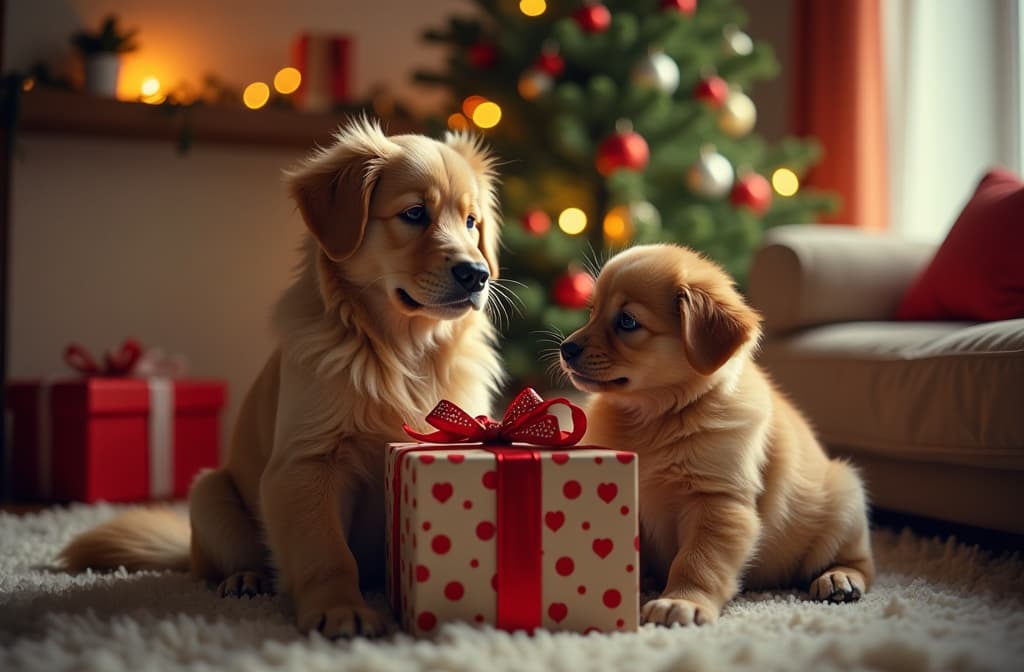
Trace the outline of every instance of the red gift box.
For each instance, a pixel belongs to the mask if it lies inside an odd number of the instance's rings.
[[[292,49],[292,63],[301,73],[300,86],[293,96],[297,104],[301,109],[312,112],[329,112],[336,104],[348,102],[351,96],[352,48],[352,38],[341,35],[302,33],[294,43]]]
[[[131,501],[185,497],[197,471],[219,464],[220,412],[226,401],[226,383],[219,380],[111,377],[98,376],[71,380],[11,382],[7,389],[7,403],[13,419],[11,465],[14,498],[21,500],[50,501]]]
[[[586,420],[581,411],[562,399],[545,402],[529,388],[517,398],[500,424],[482,416],[474,419],[450,402],[441,402],[427,420],[442,431],[427,436],[407,430],[413,437],[438,443],[389,444],[385,470],[388,561],[388,592],[393,610],[406,629],[417,635],[432,634],[442,622],[457,620],[491,624],[506,630],[634,631],[638,623],[638,578],[637,459],[633,453],[586,446],[570,446],[582,435]],[[547,408],[560,403],[572,409],[574,432],[562,432]],[[473,443],[440,443],[462,439]]]

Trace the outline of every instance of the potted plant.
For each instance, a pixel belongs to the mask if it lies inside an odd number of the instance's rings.
[[[98,32],[80,31],[73,35],[72,42],[84,58],[85,86],[86,90],[97,95],[112,97],[116,96],[121,54],[135,50],[138,46],[134,39],[137,31],[119,32],[116,16],[110,15],[103,22]]]

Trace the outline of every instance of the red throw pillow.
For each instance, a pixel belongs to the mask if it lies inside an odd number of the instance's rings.
[[[986,174],[931,261],[906,292],[898,308],[896,318],[900,320],[955,320],[992,321],[1024,317],[1024,184],[1019,177],[1004,169],[994,169]]]

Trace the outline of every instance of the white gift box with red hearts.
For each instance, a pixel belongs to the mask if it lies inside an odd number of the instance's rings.
[[[389,599],[405,630],[417,635],[432,635],[443,622],[487,623],[508,630],[541,628],[582,632],[635,631],[638,623],[638,576],[637,457],[632,453],[587,446],[549,450],[521,444],[506,445],[401,443],[389,445],[386,466],[386,498]],[[514,452],[531,464],[510,461]],[[521,520],[523,510],[534,512]]]

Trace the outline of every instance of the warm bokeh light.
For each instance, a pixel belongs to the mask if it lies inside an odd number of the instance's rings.
[[[587,215],[579,208],[570,207],[562,211],[558,218],[558,227],[565,233],[571,235],[577,235],[581,233],[586,229],[587,223]]]
[[[771,181],[774,191],[780,195],[786,197],[792,196],[797,193],[799,186],[799,180],[796,174],[791,170],[787,168],[779,168],[774,171],[772,175]]]
[[[450,115],[447,120],[448,128],[452,130],[465,130],[469,128],[469,120],[462,114],[457,112]]]
[[[24,79],[22,83],[22,87],[23,91],[30,91],[34,88],[35,84],[35,79],[30,77],[25,79]]]
[[[532,17],[540,16],[547,10],[546,0],[520,0],[519,7],[520,10],[524,15]]]
[[[293,67],[284,67],[275,74],[273,81],[274,88],[278,93],[285,94],[290,94],[296,91],[299,87],[301,83],[301,74],[299,70]]]
[[[471,95],[464,99],[462,106],[462,113],[468,118],[472,118],[474,112],[481,103],[487,102],[487,99],[482,96],[476,95]]]
[[[140,86],[140,92],[143,97],[151,97],[158,93],[161,87],[160,81],[155,77],[150,76],[143,80]]]
[[[603,224],[603,230],[606,242],[615,245],[623,245],[629,243],[630,233],[629,208],[624,205],[620,205],[613,208],[606,214]]]
[[[472,114],[472,119],[475,124],[481,128],[492,128],[498,124],[502,115],[501,109],[495,102],[487,101],[477,105]]]
[[[265,82],[253,82],[246,87],[243,93],[243,101],[246,107],[253,109],[258,109],[264,106],[268,102],[270,95],[270,88]]]

